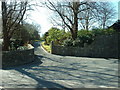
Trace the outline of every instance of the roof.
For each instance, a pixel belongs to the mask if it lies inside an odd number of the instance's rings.
[[[120,32],[120,20],[117,20],[113,25],[108,28],[113,28],[114,29],[118,32]]]

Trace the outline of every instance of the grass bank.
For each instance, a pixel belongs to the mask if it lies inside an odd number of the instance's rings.
[[[44,43],[46,42],[42,42],[41,44],[44,49],[49,53],[51,52],[51,48],[50,45],[45,45]]]

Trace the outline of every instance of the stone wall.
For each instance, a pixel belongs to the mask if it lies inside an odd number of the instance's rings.
[[[16,66],[21,65],[32,62],[33,60],[34,62],[34,49],[29,49],[29,50],[15,51],[3,51],[2,54],[2,68],[7,67]]]
[[[103,35],[96,37],[95,41],[90,45],[83,47],[85,48],[75,47],[71,47],[57,46],[52,43],[51,48],[52,48],[51,52],[52,54],[63,55],[74,56],[89,57],[93,57],[108,58],[120,58],[120,51],[119,53],[120,49],[119,47],[120,45],[120,33],[118,34],[117,32],[116,34],[110,35]]]

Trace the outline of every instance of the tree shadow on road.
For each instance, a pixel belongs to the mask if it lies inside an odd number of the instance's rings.
[[[60,63],[62,64],[63,62],[56,60],[55,59],[57,58],[52,58],[45,56],[40,55],[36,55],[36,62],[34,62],[30,64],[14,68],[10,68],[13,70],[15,70],[23,74],[24,75],[26,75],[32,79],[33,79],[39,83],[36,86],[36,90],[40,88],[44,88],[43,87],[50,89],[50,90],[54,88],[61,89],[68,89],[68,88],[60,84],[50,81],[45,81],[50,79],[46,79],[46,80],[41,77],[46,77],[44,76],[36,76],[36,74],[32,73],[32,72],[40,72],[40,74],[44,75],[48,74],[48,75],[52,74],[49,72],[54,72],[56,74],[57,72],[57,75],[61,73],[61,75],[64,75],[68,77],[66,78],[61,76],[61,78],[60,76],[61,80],[71,80],[76,78],[78,81],[84,84],[85,84],[85,82],[91,82],[95,84],[96,86],[96,84],[100,85],[104,85],[109,86],[106,82],[106,84],[102,82],[99,82],[99,80],[101,80],[110,82],[112,81],[108,79],[110,78],[106,78],[102,76],[99,75],[110,76],[113,78],[117,76],[115,76],[110,74],[100,72],[81,69],[80,72],[81,72],[77,77],[74,73],[68,72],[71,71],[79,71],[79,69],[77,68],[73,67],[68,67],[63,65],[59,66],[54,66],[48,65],[44,66],[44,65],[42,66],[41,64],[45,63],[40,61],[42,60],[40,59],[44,59],[43,58],[47,60],[54,61],[52,62]],[[88,78],[87,80],[88,77],[95,79],[90,81]],[[80,65],[80,67],[79,68],[84,68],[84,65]],[[54,78],[56,77],[52,76],[54,80],[56,79]],[[48,73],[44,73],[45,70]],[[71,65],[73,64],[69,64],[69,66]],[[33,71],[31,72],[29,72],[31,70]],[[75,78],[70,78],[73,77]],[[96,80],[97,78],[97,82]],[[83,73],[85,74],[82,74]],[[85,78],[85,81],[84,80]]]
[[[40,90],[42,88],[47,88],[49,90],[57,89],[60,90],[73,90],[57,83],[50,81],[43,80],[41,77],[39,77],[32,73],[25,70],[25,69],[37,71],[32,68],[38,66],[42,64],[41,59],[44,57],[42,56],[38,55],[40,56],[36,55],[35,58],[36,59],[37,59],[35,62],[28,64],[16,67],[12,67],[4,69],[5,70],[14,70],[19,72],[23,74],[21,75],[25,75],[32,79],[35,79],[33,80],[37,81],[37,83],[34,90]]]
[[[43,70],[53,71],[59,73],[61,73],[65,75],[65,74],[71,77],[77,78],[79,82],[80,80],[84,85],[84,81],[82,81],[83,77],[82,79],[83,76],[85,77],[96,78],[94,80],[90,80],[86,78],[86,80],[96,84],[97,83],[99,85],[103,85],[101,84],[108,86],[110,85],[108,83],[104,83],[104,81],[108,80],[106,81],[110,82],[114,82],[113,83],[118,81],[113,79],[117,78],[115,77],[120,78],[119,76],[110,74],[111,73],[107,73],[107,69],[106,72],[101,72],[89,70],[83,70],[85,69],[81,70],[83,69],[80,70],[81,74],[78,75],[80,76],[75,76],[74,73],[67,72],[70,71],[75,71],[73,72],[78,71],[79,71],[79,69],[74,67],[75,68],[71,67],[69,67],[62,65],[64,66],[48,66]],[[53,58],[55,59],[45,56],[42,57],[49,60],[50,60],[54,62],[63,63],[63,60],[62,62],[57,60],[54,60],[57,58]],[[80,65],[80,64],[79,62],[80,68],[88,67],[85,65]],[[72,80],[70,79],[66,79],[62,78],[65,80]],[[98,82],[100,81],[99,80],[103,80],[103,82]],[[82,73],[87,73],[83,75],[82,75]],[[107,78],[107,76],[110,77],[112,78]],[[69,66],[73,64],[74,63],[70,64]],[[37,68],[33,69],[36,70],[37,70]],[[98,80],[97,82],[96,79],[98,79]],[[117,86],[116,84],[115,87]],[[77,63],[76,65],[78,65]]]
[[[44,80],[39,77],[38,77],[33,74],[31,74],[31,73],[26,71],[22,69],[14,69],[22,73],[23,74],[24,74],[38,82],[38,85],[37,83],[36,88],[40,89],[38,88],[44,88],[42,87],[50,89],[52,88],[63,89],[61,90],[69,89],[59,84],[49,81]],[[36,89],[36,90],[37,90],[38,89]]]

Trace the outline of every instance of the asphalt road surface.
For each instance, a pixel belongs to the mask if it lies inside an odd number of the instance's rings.
[[[0,81],[2,82],[0,86],[4,88],[60,88],[64,89],[71,88],[118,88],[118,79],[120,79],[118,76],[118,60],[116,59],[110,59],[92,58],[78,57],[64,56],[54,55],[47,53],[39,46],[40,47],[36,47],[35,52],[36,56],[36,60],[33,62],[32,63],[20,66],[12,67],[13,68],[8,68],[1,70],[0,71],[1,80]]]

